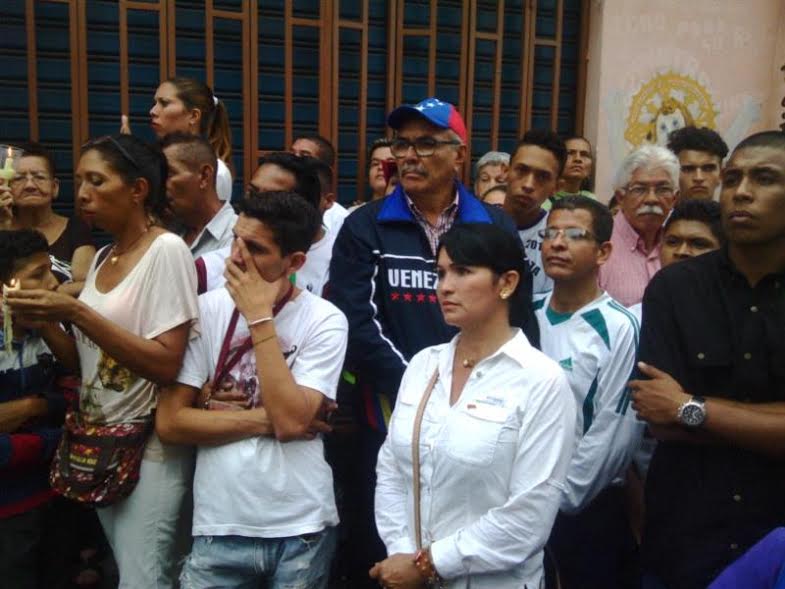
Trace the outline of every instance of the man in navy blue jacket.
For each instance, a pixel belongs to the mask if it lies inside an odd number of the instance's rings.
[[[398,167],[400,184],[390,196],[362,206],[346,219],[334,245],[328,296],[345,314],[349,321],[349,340],[346,366],[361,393],[358,404],[361,433],[358,454],[353,461],[355,476],[350,493],[359,495],[350,499],[357,511],[359,526],[373,526],[373,496],[376,456],[386,433],[386,422],[393,406],[402,375],[409,359],[423,348],[448,341],[456,331],[444,323],[436,296],[435,253],[441,236],[455,223],[496,223],[517,236],[515,224],[503,211],[479,202],[459,181],[458,174],[467,156],[465,124],[455,107],[436,98],[429,98],[416,105],[398,107],[388,116],[388,125],[398,132],[390,147]],[[351,550],[359,571],[365,565],[365,575],[374,562],[384,557],[384,548],[372,527],[365,535],[354,525],[350,525],[356,544]],[[524,329],[534,345],[538,345],[537,323],[532,314]],[[531,293],[531,275],[524,277],[526,287]],[[362,587],[358,572],[352,586]]]

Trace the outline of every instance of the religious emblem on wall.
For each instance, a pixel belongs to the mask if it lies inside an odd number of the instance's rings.
[[[691,125],[716,129],[716,122],[718,111],[709,92],[702,84],[692,77],[668,71],[655,76],[643,84],[637,92],[633,95],[627,116],[624,137],[631,147],[636,147],[646,144],[665,146],[670,133],[677,129]]]

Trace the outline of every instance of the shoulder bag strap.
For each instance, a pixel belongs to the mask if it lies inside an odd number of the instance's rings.
[[[425,409],[439,376],[438,367],[432,375],[418,407],[415,417],[412,439],[413,484],[414,510],[414,520],[416,544],[417,551],[422,549],[421,515],[420,492],[420,459],[419,446],[422,421]]]

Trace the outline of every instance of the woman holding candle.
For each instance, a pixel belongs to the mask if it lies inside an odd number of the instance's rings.
[[[68,218],[53,212],[52,203],[58,197],[59,187],[53,158],[50,153],[36,143],[25,146],[22,156],[17,161],[15,174],[9,182],[13,200],[13,214],[10,221],[10,229],[34,229],[40,232],[47,238],[53,272],[60,283],[58,290],[73,296],[79,295],[95,252],[90,229],[81,219],[75,216]]]
[[[540,586],[544,547],[559,507],[563,486],[574,443],[575,416],[570,388],[559,366],[530,345],[519,327],[530,302],[518,286],[525,270],[525,257],[514,237],[492,225],[455,225],[441,240],[437,258],[437,296],[446,322],[461,330],[449,343],[424,349],[412,358],[402,379],[388,434],[378,456],[375,511],[378,530],[389,556],[369,572],[383,586],[402,588],[437,586],[480,589],[515,589]]]
[[[175,77],[167,80],[160,84],[155,94],[153,106],[149,112],[151,128],[159,138],[174,132],[182,132],[201,135],[209,141],[218,159],[218,168],[216,174],[216,186],[218,195],[221,200],[231,200],[232,184],[231,160],[232,156],[231,137],[228,114],[224,103],[218,99],[207,85],[193,78]],[[127,116],[122,116],[121,133],[130,133]]]
[[[190,251],[181,239],[150,222],[165,204],[166,163],[160,150],[130,135],[108,136],[88,143],[83,149],[75,175],[79,187],[77,201],[83,216],[114,236],[114,243],[95,257],[78,300],[60,293],[40,290],[22,290],[7,295],[14,313],[33,320],[50,322],[41,331],[48,345],[63,363],[81,372],[79,423],[101,426],[150,423],[157,401],[157,385],[172,382],[179,370],[185,347],[197,323],[196,276]],[[180,504],[188,488],[192,461],[187,448],[164,446],[154,434],[147,441],[139,473],[139,481],[128,497],[96,510],[119,565],[120,587],[171,587],[174,540]],[[70,321],[76,337],[71,338],[57,326],[59,321]]]

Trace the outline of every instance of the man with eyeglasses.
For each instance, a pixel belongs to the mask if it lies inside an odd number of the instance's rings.
[[[606,206],[586,196],[570,195],[554,201],[545,229],[541,229],[543,269],[553,281],[553,291],[533,302],[540,331],[542,351],[561,365],[570,384],[576,403],[576,445],[562,495],[561,507],[549,541],[565,589],[598,589],[627,586],[632,581],[635,544],[624,508],[623,485],[627,468],[641,439],[643,428],[630,408],[627,382],[633,370],[638,341],[639,325],[634,315],[600,288],[597,283],[598,272],[612,255],[611,236],[614,221]]]
[[[614,227],[611,239],[613,253],[600,270],[599,285],[614,298],[628,307],[641,302],[646,285],[660,268],[660,250],[662,235],[662,226],[675,201],[678,191],[680,166],[677,157],[666,148],[650,145],[639,148],[628,155],[621,165],[615,181],[615,188],[620,204],[620,211],[614,216]]]
[[[397,133],[390,146],[400,174],[400,184],[389,197],[368,203],[354,212],[346,219],[335,243],[330,271],[329,298],[346,314],[350,327],[346,366],[359,391],[356,400],[361,440],[355,465],[357,483],[346,500],[357,506],[358,522],[349,528],[354,538],[355,573],[349,584],[353,587],[378,586],[368,578],[368,570],[386,555],[373,524],[373,499],[376,457],[386,434],[386,423],[394,404],[400,381],[409,359],[423,348],[448,341],[456,332],[445,324],[436,297],[435,255],[440,237],[456,223],[494,223],[515,234],[515,228],[511,220],[499,209],[481,203],[462,185],[457,176],[467,157],[467,135],[462,117],[453,105],[434,98],[429,98],[416,105],[401,106],[390,113],[388,123]],[[527,335],[536,345],[536,320],[531,314]],[[525,275],[524,288],[531,292],[530,276]]]

